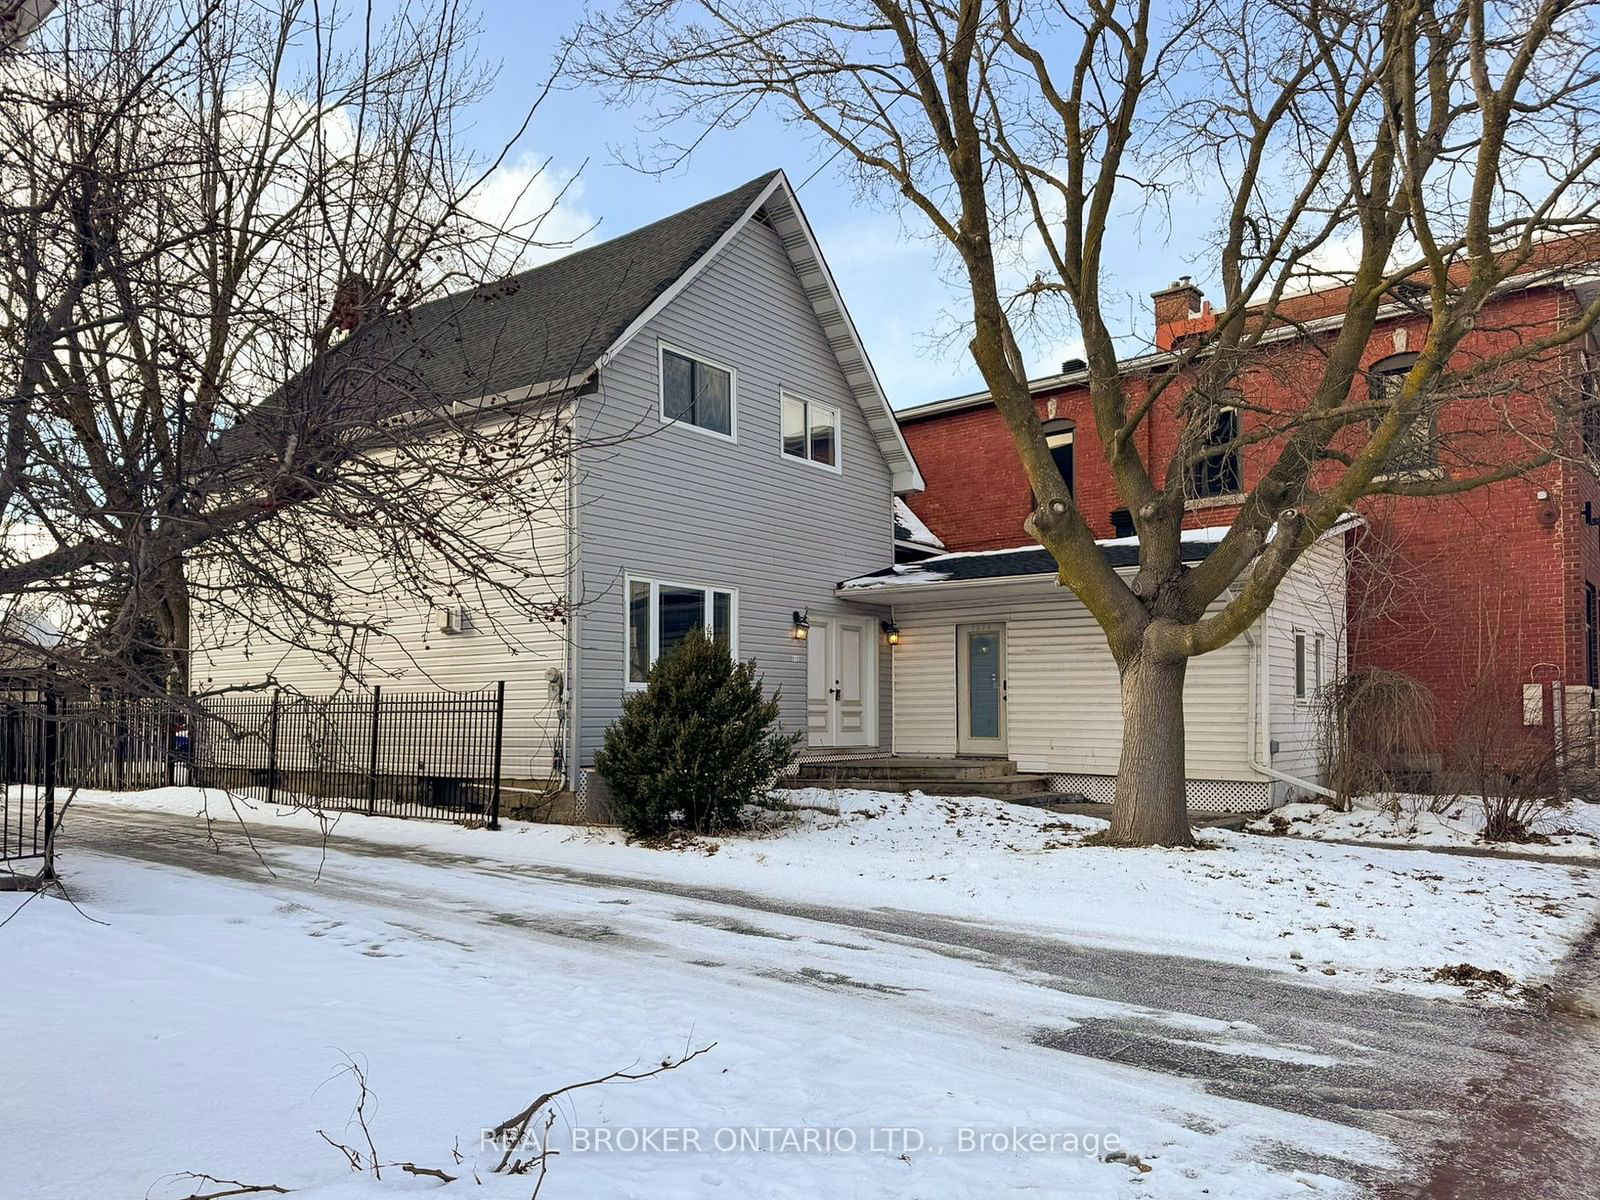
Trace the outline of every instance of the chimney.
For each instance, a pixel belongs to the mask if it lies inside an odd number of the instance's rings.
[[[1204,331],[1212,327],[1211,305],[1203,301],[1203,293],[1189,276],[1181,276],[1166,288],[1153,293],[1155,326],[1155,342],[1159,350],[1170,350],[1183,336]]]

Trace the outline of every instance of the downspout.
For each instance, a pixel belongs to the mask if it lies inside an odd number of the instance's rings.
[[[1313,794],[1337,801],[1337,793],[1321,785],[1274,768],[1264,759],[1268,757],[1264,743],[1270,734],[1270,680],[1268,676],[1270,660],[1267,654],[1270,622],[1264,613],[1260,622],[1261,636],[1259,644],[1248,627],[1243,634],[1248,648],[1249,700],[1249,765],[1256,771],[1273,779],[1288,783]]]

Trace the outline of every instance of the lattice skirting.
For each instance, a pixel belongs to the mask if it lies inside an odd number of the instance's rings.
[[[1188,805],[1192,810],[1222,812],[1247,812],[1270,808],[1270,786],[1267,782],[1192,779],[1187,781]],[[1083,796],[1089,802],[1110,804],[1114,797],[1115,777],[1102,775],[1050,774],[1049,791]]]

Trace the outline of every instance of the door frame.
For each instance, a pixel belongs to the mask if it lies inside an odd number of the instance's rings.
[[[1009,743],[1008,686],[1008,638],[1006,622],[968,622],[955,625],[956,689],[956,709],[955,750],[958,755],[1007,756]],[[999,736],[995,738],[974,738],[967,732],[970,727],[970,707],[968,638],[971,633],[993,633],[998,635],[998,720]]]
[[[807,747],[816,749],[870,747],[879,746],[878,645],[878,621],[874,616],[849,613],[838,613],[825,616],[810,616],[808,642],[820,633],[826,641],[828,695],[826,729],[818,735],[810,733],[812,645],[808,645],[806,657]],[[862,632],[862,741],[841,742],[839,729],[841,700],[838,689],[843,677],[840,659],[843,641],[837,634],[840,624],[860,624]]]

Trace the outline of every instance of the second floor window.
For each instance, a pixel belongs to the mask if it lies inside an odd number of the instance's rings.
[[[1217,409],[1205,428],[1202,444],[1203,455],[1190,465],[1187,494],[1189,499],[1204,499],[1238,494],[1242,489],[1242,477],[1240,448],[1237,444],[1240,433],[1239,410],[1229,407]]]
[[[1065,483],[1069,494],[1074,493],[1074,455],[1075,429],[1070,421],[1054,421],[1044,424],[1046,440],[1051,456]]]
[[[660,351],[661,389],[661,413],[663,420],[679,422],[728,438],[734,437],[735,384],[732,370],[663,346]]]
[[[781,400],[782,414],[782,452],[787,457],[802,459],[837,471],[839,467],[839,449],[841,416],[839,408],[784,393]]]
[[[1435,414],[1431,410],[1419,413],[1393,446],[1388,463],[1379,474],[1393,476],[1435,471],[1439,464]],[[1418,355],[1411,353],[1390,356],[1374,364],[1368,371],[1369,394],[1375,409],[1370,424],[1374,430],[1388,414],[1382,409],[1393,403]]]

